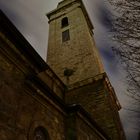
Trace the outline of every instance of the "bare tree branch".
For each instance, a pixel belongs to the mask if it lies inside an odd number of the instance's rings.
[[[113,41],[117,42],[118,45],[114,47],[113,48],[114,51],[124,65],[127,74],[128,92],[129,96],[130,96],[134,99],[140,101],[140,0],[109,0],[110,4],[112,5],[116,12],[112,19],[112,27],[111,31],[112,33],[112,37]]]

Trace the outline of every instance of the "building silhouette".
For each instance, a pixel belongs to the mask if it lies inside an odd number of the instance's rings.
[[[0,139],[4,140],[82,140],[125,140],[124,132],[121,123],[118,112],[121,108],[113,88],[110,83],[106,73],[104,71],[102,63],[93,38],[93,26],[82,1],[83,0],[64,0],[59,3],[56,9],[48,13],[47,16],[49,19],[49,35],[47,63],[43,60],[26,40],[9,20],[1,10],[0,15],[0,45],[1,43],[0,52]]]

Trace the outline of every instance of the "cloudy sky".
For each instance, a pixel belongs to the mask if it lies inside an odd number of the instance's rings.
[[[125,73],[121,67],[122,67],[119,63],[118,59],[114,56],[110,48],[114,45],[113,44],[110,40],[110,34],[109,30],[111,25],[110,19],[108,15],[108,9],[110,9],[109,5],[103,1],[106,1],[104,0],[82,0],[85,4],[93,24],[95,29],[94,30],[96,44],[98,48],[103,59],[104,66],[107,73],[115,90],[120,102],[122,106],[122,110],[120,112],[121,119],[127,136],[127,140],[137,140],[138,126],[139,122],[138,117],[139,113],[135,111],[132,111],[137,109],[134,101],[127,96],[126,94]],[[1,8],[18,29],[31,44],[44,60],[46,59],[47,48],[48,32],[48,21],[46,15],[46,13],[56,8],[57,4],[60,0],[0,0],[0,6]]]

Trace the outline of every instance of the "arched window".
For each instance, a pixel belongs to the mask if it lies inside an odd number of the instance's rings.
[[[68,26],[69,25],[68,20],[68,18],[66,17],[64,18],[63,18],[61,22],[61,26],[62,28]]]
[[[33,140],[50,140],[49,135],[46,129],[42,127],[37,127],[34,132]]]

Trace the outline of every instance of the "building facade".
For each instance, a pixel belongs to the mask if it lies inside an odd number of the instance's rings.
[[[82,0],[62,0],[58,5],[56,9],[48,13],[47,15],[49,19],[49,38],[48,49],[47,62],[52,69],[65,84],[68,88],[65,98],[67,104],[74,104],[74,103],[82,105],[85,110],[90,113],[90,114],[100,126],[112,140],[119,140],[124,139],[124,133],[121,124],[118,112],[121,108],[113,88],[110,83],[105,72],[104,71],[100,56],[97,49],[95,45],[93,30],[93,26],[83,3]]]
[[[95,46],[94,38],[93,37],[93,26],[91,22],[84,6],[81,0],[64,0],[58,4],[57,8],[49,13],[47,15],[49,19],[49,36],[48,43],[47,62],[64,83],[68,85],[71,84],[93,77],[104,72],[102,64],[96,47]],[[67,71],[71,71],[73,73],[69,76],[66,76]]]
[[[48,57],[48,64],[43,60],[9,20],[1,10],[0,13],[0,140],[125,140],[124,134],[119,117],[118,112],[120,106],[114,91],[103,69],[99,55],[94,43],[92,31],[93,27],[85,8],[81,0],[66,0],[59,3],[57,8],[53,11],[47,14],[50,23]]]

